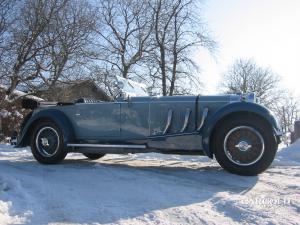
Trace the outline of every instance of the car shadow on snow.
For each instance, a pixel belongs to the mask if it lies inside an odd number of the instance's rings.
[[[163,210],[172,210],[178,207],[189,206],[193,204],[201,204],[208,200],[213,202],[218,193],[225,192],[232,194],[242,194],[252,189],[258,181],[258,177],[243,177],[227,173],[218,166],[205,163],[187,165],[183,163],[167,163],[148,161],[104,160],[90,161],[82,159],[68,159],[58,165],[41,165],[32,160],[20,161],[0,160],[1,168],[8,167],[4,170],[11,176],[15,176],[21,182],[18,191],[23,190],[30,203],[21,207],[18,198],[12,198],[11,214],[15,214],[16,210],[21,214],[31,212],[27,217],[28,224],[73,223],[114,223],[134,219],[143,222],[145,218],[150,221],[155,219],[155,212]],[[20,193],[13,193],[13,188],[11,195],[22,194]],[[205,211],[199,213],[205,216]],[[218,212],[218,206],[214,209]]]

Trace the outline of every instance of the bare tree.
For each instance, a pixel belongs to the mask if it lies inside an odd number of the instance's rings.
[[[5,77],[5,82],[9,87],[7,91],[8,98],[12,96],[12,92],[19,86],[24,84],[34,86],[44,83],[48,86],[52,86],[59,81],[66,81],[73,78],[72,71],[83,71],[87,66],[87,62],[94,62],[101,72],[97,73],[105,83],[110,84],[112,75],[118,74],[125,78],[132,77],[138,80],[151,81],[152,87],[165,95],[189,93],[184,86],[191,84],[199,84],[197,67],[192,59],[192,51],[201,47],[213,50],[215,46],[215,42],[205,32],[200,20],[196,19],[195,12],[196,0],[153,0],[149,1],[143,0],[122,0],[84,1],[76,0],[72,1],[66,0],[34,0],[16,1],[16,5],[7,0],[0,0],[1,7],[0,12],[0,41],[5,31],[5,43],[0,45],[5,53],[1,65],[1,76]],[[13,4],[15,13],[6,13]],[[10,20],[6,20],[6,15],[13,15]],[[86,70],[83,74],[89,74]],[[6,21],[13,21],[11,24]]]
[[[278,85],[280,80],[279,76],[273,72],[268,68],[264,68],[257,65],[253,60],[249,59],[237,59],[227,73],[224,74],[223,79],[221,84],[221,88],[227,93],[245,93],[254,92],[262,104],[269,106],[279,97],[276,93],[278,89]]]
[[[5,47],[7,43],[8,36],[7,31],[10,26],[12,22],[14,17],[13,15],[14,9],[14,5],[15,1],[11,0],[0,0],[0,79],[1,79],[6,75],[5,70],[5,61],[3,58],[3,56],[5,52]]]
[[[192,58],[192,50],[199,49],[199,47],[203,47],[211,51],[215,49],[216,45],[215,41],[211,38],[205,30],[200,18],[195,13],[197,8],[196,1],[192,0],[156,0],[151,2],[151,6],[154,16],[154,26],[153,43],[155,47],[154,50],[150,56],[152,59],[152,67],[159,67],[159,73],[152,74],[152,78],[161,82],[161,91],[163,95],[181,94],[189,83],[199,85],[197,67]]]
[[[150,14],[148,1],[144,0],[132,0],[128,1],[124,0],[102,0],[98,2],[100,6],[99,11],[99,25],[97,31],[99,38],[97,51],[101,54],[96,57],[102,62],[104,62],[106,69],[108,63],[110,66],[112,71],[113,71],[125,78],[128,78],[129,74],[133,72],[133,68],[143,58],[145,53],[148,51],[150,46],[148,42],[149,37],[152,31],[152,19]]]
[[[299,99],[295,98],[293,94],[288,92],[281,91],[281,93],[280,98],[271,105],[271,109],[274,113],[278,119],[279,122],[281,126],[282,131],[285,137],[287,137],[286,133],[287,134],[293,132],[293,126],[295,121],[299,119],[300,115]],[[289,139],[284,139],[284,141],[287,145],[289,143]]]
[[[2,48],[1,44],[3,43],[3,33],[4,35],[6,28],[7,30],[7,14],[9,10],[9,1],[5,0],[0,0],[0,45]],[[0,47],[0,57],[2,52],[1,50],[2,50]]]
[[[4,47],[1,45],[4,41],[4,35],[8,28],[11,22],[11,15],[14,2],[15,1],[7,0],[0,0],[0,49],[1,51],[2,49],[1,47]]]
[[[90,76],[88,76],[94,79],[94,80],[100,88],[105,91],[105,93],[113,99],[115,99],[116,98],[118,94],[118,90],[115,87],[116,78],[114,73],[113,72],[110,67],[103,67],[103,65],[100,66],[95,64],[90,69]]]
[[[57,17],[53,19],[49,27],[42,36],[43,46],[48,46],[43,49],[41,54],[38,56],[41,67],[41,72],[39,73],[39,77],[44,85],[52,88],[59,81],[65,81],[75,79],[67,71],[73,69],[76,67],[80,67],[86,64],[88,60],[89,51],[88,47],[90,46],[91,38],[95,24],[95,10],[86,2],[74,0],[66,3],[65,7],[57,13]]]
[[[45,48],[49,47],[50,42],[43,42],[42,38],[44,31],[48,28],[52,21],[57,15],[57,14],[66,4],[67,0],[53,0],[49,1],[45,0],[28,0],[21,6],[21,10],[14,23],[8,31],[11,35],[11,39],[5,49],[8,52],[7,57],[7,75],[9,86],[6,96],[10,96],[15,88],[21,83],[36,79],[41,71],[41,66],[38,57]]]

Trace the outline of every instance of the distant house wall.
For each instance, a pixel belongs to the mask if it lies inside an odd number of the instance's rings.
[[[50,89],[43,90],[37,91],[36,95],[48,101],[72,102],[77,99],[82,98],[88,98],[101,100],[105,101],[109,101],[110,97],[92,81],[90,80],[85,80],[83,81],[79,81],[74,83],[66,84],[65,84],[61,86],[56,86]]]
[[[293,143],[298,139],[300,138],[300,121],[295,121],[294,124],[294,130],[291,134],[291,143]]]
[[[5,107],[3,103],[3,102],[5,95],[5,91],[4,89],[0,87],[0,103],[1,105],[0,110],[6,109],[5,108]],[[0,141],[3,141],[5,135],[4,134],[3,124],[2,120],[3,120],[1,113],[0,116]]]
[[[2,128],[2,118],[0,118],[0,142],[4,137],[4,136]]]

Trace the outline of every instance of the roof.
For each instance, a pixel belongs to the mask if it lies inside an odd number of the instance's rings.
[[[22,97],[35,100],[38,101],[42,101],[45,99],[40,98],[30,94],[17,90],[15,90],[14,89],[13,94],[19,97]],[[8,90],[8,86],[1,84],[0,85],[0,89],[2,89],[6,91]]]
[[[55,83],[54,87],[57,88],[61,88],[70,87],[87,83],[94,85],[100,91],[105,92],[94,80],[90,79],[84,79],[82,80],[77,80],[66,82],[59,82]],[[41,91],[45,91],[49,89],[49,86],[45,85],[46,84],[42,84],[38,86],[37,85],[37,90]]]

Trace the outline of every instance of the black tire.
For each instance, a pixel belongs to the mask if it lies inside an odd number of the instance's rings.
[[[278,145],[274,136],[272,129],[268,123],[259,117],[252,115],[238,115],[240,116],[231,117],[220,124],[218,124],[213,135],[212,142],[213,151],[217,161],[224,169],[232,173],[240,175],[252,176],[261,173],[267,169],[273,161],[277,151]]]
[[[106,155],[103,153],[97,153],[99,154],[93,153],[83,153],[84,157],[85,156],[91,160],[96,160],[103,157],[104,156]]]
[[[39,162],[43,164],[56,164],[62,161],[66,157],[67,153],[64,149],[64,138],[60,129],[54,122],[50,121],[42,121],[34,127],[31,139],[31,147],[32,153],[35,159]]]

